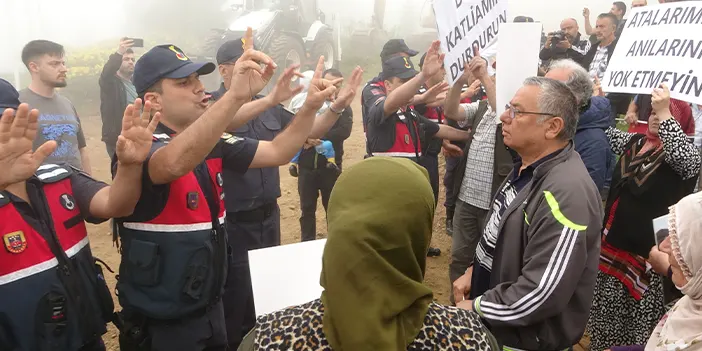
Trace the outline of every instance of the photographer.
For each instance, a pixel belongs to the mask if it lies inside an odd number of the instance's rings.
[[[560,30],[555,32],[549,33],[545,45],[539,55],[540,59],[544,61],[564,59],[571,59],[580,64],[584,58],[585,54],[589,51],[591,44],[588,40],[581,38],[578,25],[575,19],[570,18],[562,21],[560,25]]]

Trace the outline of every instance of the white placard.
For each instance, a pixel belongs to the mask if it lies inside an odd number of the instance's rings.
[[[496,42],[501,23],[507,23],[507,0],[434,0],[433,4],[442,50],[446,55],[444,63],[446,68],[448,82],[451,86],[462,73],[462,69],[465,63],[470,62],[473,56],[473,47],[477,46],[481,51]]]
[[[702,1],[689,1],[647,6],[633,9],[607,68],[602,84],[603,90],[609,92],[640,94],[649,94],[662,83],[666,83],[670,89],[673,98],[702,105]]]
[[[499,116],[505,111],[505,105],[509,103],[518,89],[522,88],[524,79],[537,75],[538,71],[540,43],[541,37],[541,24],[537,23],[501,23],[499,38],[500,43],[497,50],[497,77],[496,81],[497,115]]]
[[[254,298],[255,311],[257,316],[274,312],[292,306],[302,304],[319,298],[323,290],[320,284],[320,276],[322,268],[322,256],[326,239],[317,240],[256,250],[249,251],[249,261]]]

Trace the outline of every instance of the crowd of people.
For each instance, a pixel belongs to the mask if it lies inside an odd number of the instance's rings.
[[[616,2],[591,25],[589,9],[583,10],[585,33],[580,33],[578,19],[563,19],[559,30],[549,33],[539,55],[541,63],[498,115],[495,78],[497,58],[483,58],[477,48],[452,88],[446,82],[440,42],[434,41],[415,66],[413,60],[420,55],[401,39],[388,40],[380,55],[382,71],[359,92],[367,159],[344,168],[344,141],[352,134],[353,112],[350,106],[361,88],[363,69],[357,66],[349,75],[325,67],[321,56],[312,71],[299,72],[300,66],[278,67],[268,55],[256,49],[250,28],[242,39],[225,42],[216,53],[217,64],[192,62],[175,44],[157,45],[136,59],[131,38],[122,39],[100,74],[102,138],[111,161],[112,184],[93,179],[81,123],[73,104],[55,90],[67,85],[64,47],[48,40],[34,40],[25,46],[21,57],[32,78],[28,87],[19,91],[0,79],[0,230],[5,248],[0,254],[0,350],[105,350],[102,337],[109,322],[118,327],[120,350],[570,350],[587,334],[592,350],[702,350],[702,193],[694,193],[700,178],[702,138],[701,106],[672,98],[665,83],[646,96],[603,92],[600,84],[624,27],[627,4]],[[320,194],[329,224],[321,271],[322,295],[313,301],[256,317],[247,251],[280,245],[280,166],[287,165],[299,184],[301,240],[316,240],[316,204]],[[437,303],[424,280],[427,258],[441,253],[430,247],[440,188],[440,153],[445,158],[446,232],[452,239],[448,277],[451,283],[450,306]],[[91,252],[86,224],[110,220],[121,260],[116,288],[117,312],[103,269],[111,270]],[[217,91],[207,92],[199,78],[218,70],[223,82]],[[667,237],[658,241],[651,221],[667,214]],[[617,119],[629,123],[628,132],[617,127]],[[646,1],[634,0],[632,7],[647,6]],[[271,83],[270,94],[259,93]]]

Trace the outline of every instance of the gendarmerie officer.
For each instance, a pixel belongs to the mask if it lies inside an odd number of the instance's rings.
[[[280,211],[276,199],[281,196],[278,163],[271,167],[258,169],[252,169],[242,174],[225,169],[223,174],[226,194],[225,203],[227,214],[227,231],[234,253],[223,301],[225,309],[230,349],[236,349],[244,335],[254,327],[255,317],[248,261],[248,250],[280,245]],[[271,141],[284,130],[288,129],[294,115],[279,103],[288,100],[301,90],[301,86],[293,91],[287,86],[278,85],[266,97],[258,95],[239,114],[245,114],[250,121],[244,125],[227,130],[237,137],[265,141]],[[213,99],[217,99],[233,87],[238,87],[231,82],[234,65],[242,55],[244,41],[238,39],[226,42],[219,49],[216,56],[223,82],[219,90],[211,94]],[[340,110],[329,110],[315,119],[313,127],[306,137],[316,139],[321,138],[337,121],[342,112],[348,107],[354,96],[346,89],[340,91],[335,103]],[[361,76],[362,70],[357,67],[351,79]],[[300,144],[295,151],[299,150],[303,143]]]
[[[198,75],[214,72],[215,66],[211,63],[194,63],[175,45],[156,46],[140,58],[135,67],[134,82],[137,91],[161,116],[152,147],[145,162],[141,196],[133,215],[119,219],[119,232],[122,244],[122,260],[117,288],[125,324],[120,333],[121,350],[223,350],[228,347],[221,296],[233,250],[239,249],[228,244],[225,229],[224,183],[223,170],[245,173],[248,168],[271,167],[286,164],[303,144],[310,132],[316,112],[325,100],[335,92],[333,85],[318,78],[313,81],[307,104],[285,130],[272,142],[241,138],[224,132],[228,126],[238,127],[248,122],[247,115],[239,113],[266,84],[276,66],[269,57],[253,49],[253,36],[249,29],[243,55],[234,67],[231,82],[236,88],[226,92],[211,106]],[[287,68],[276,84],[285,94],[293,94],[289,83],[296,74],[294,68]]]
[[[141,164],[151,145],[151,136],[155,123],[149,125],[148,112],[140,119],[138,110],[131,107],[126,110],[134,113],[124,115],[130,122],[124,124],[115,151],[122,160],[117,169],[116,177],[111,187],[70,166],[40,163],[56,149],[56,142],[48,141],[32,153],[32,143],[37,131],[38,110],[29,111],[27,104],[20,105],[17,91],[6,81],[0,79],[0,108],[4,111],[0,126],[0,191],[0,230],[3,246],[0,253],[0,350],[74,350],[89,351],[106,349],[100,337],[107,331],[106,324],[114,320],[114,304],[100,267],[92,254],[84,219],[91,223],[100,223],[111,217],[125,216],[131,214],[140,194],[139,182],[142,172]]]

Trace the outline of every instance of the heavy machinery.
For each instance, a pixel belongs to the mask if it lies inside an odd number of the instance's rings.
[[[320,56],[325,56],[325,68],[337,67],[341,59],[341,51],[339,40],[338,23],[334,23],[334,18],[329,19],[326,15],[318,9],[317,0],[240,0],[230,2],[231,8],[241,14],[233,20],[226,30],[219,31],[208,41],[209,45],[208,51],[215,52],[220,45],[226,41],[243,37],[248,26],[253,29],[256,48],[268,54],[281,67],[286,67],[292,64],[300,64],[303,68],[313,68]]]

